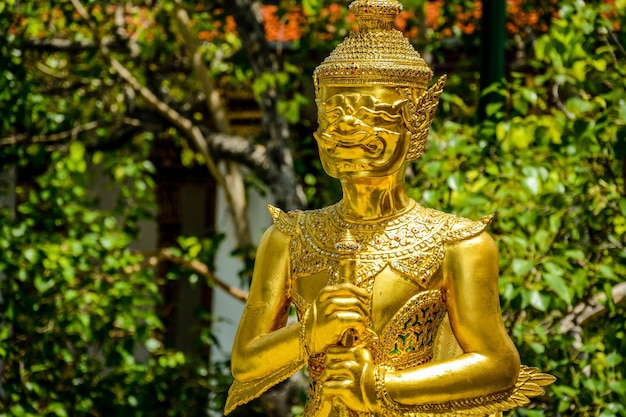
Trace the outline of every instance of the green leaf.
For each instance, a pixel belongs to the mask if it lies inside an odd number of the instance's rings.
[[[607,67],[607,61],[602,59],[592,60],[592,65],[593,65],[595,69],[601,72],[605,71]]]
[[[513,125],[510,131],[510,139],[517,149],[527,149],[534,140],[534,129],[531,129],[527,126],[517,125]]]
[[[573,250],[569,250],[565,251],[565,254],[568,258],[576,260],[583,260],[586,258],[585,254],[582,250],[578,249],[571,249]]]
[[[538,195],[540,192],[541,188],[541,184],[539,178],[535,176],[531,177],[527,177],[522,180],[522,183],[525,187],[527,189],[534,195]]]
[[[36,263],[38,260],[38,251],[32,248],[27,248],[24,252],[24,257],[31,263]]]
[[[533,343],[530,343],[530,347],[538,354],[542,354],[545,352],[545,348],[543,344],[535,342],[531,342]]]
[[[163,2],[163,7],[166,12],[171,13],[172,13],[175,7],[175,4],[171,1],[168,0]]]
[[[611,352],[610,354],[606,355],[605,359],[608,366],[614,367],[622,363],[623,361],[623,356],[616,352]]]
[[[579,81],[583,81],[585,79],[587,72],[586,70],[587,66],[586,62],[582,60],[574,62],[574,63],[572,67],[572,71],[574,75]]]
[[[48,408],[49,412],[54,413],[56,416],[61,417],[67,417],[68,415],[65,407],[63,403],[57,402],[53,402],[48,405]]]
[[[191,258],[197,258],[200,253],[202,250],[202,244],[198,242],[189,247],[188,249],[188,253]]]
[[[520,90],[522,95],[528,102],[532,104],[536,104],[537,100],[538,97],[536,92],[532,89],[528,88],[523,88]]]
[[[532,260],[518,259],[514,259],[512,262],[512,268],[515,275],[522,277],[527,275],[531,271],[534,266],[534,262]]]
[[[619,381],[613,381],[609,382],[609,388],[614,392],[620,395],[625,395],[626,393],[626,380],[621,380]]]
[[[547,295],[535,290],[536,291],[531,291],[529,301],[532,306],[541,311],[547,311],[550,299]]]
[[[449,187],[453,190],[458,191],[462,189],[464,185],[465,181],[465,177],[463,173],[458,171],[450,175],[447,179],[447,183]]]
[[[621,212],[623,216],[626,216],[626,197],[621,197],[619,201],[620,212]]]
[[[158,340],[154,338],[150,338],[146,341],[145,346],[148,351],[148,352],[153,353],[160,349],[161,347],[161,342]]]
[[[559,275],[551,273],[547,273],[542,276],[543,280],[547,283],[549,288],[561,299],[571,306],[572,296],[571,291],[563,278]]]
[[[602,277],[608,279],[614,280],[618,278],[617,277],[614,271],[614,267],[611,265],[599,265],[598,268],[598,274]]]

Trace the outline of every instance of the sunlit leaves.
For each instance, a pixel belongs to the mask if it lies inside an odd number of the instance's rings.
[[[0,327],[0,358],[4,366],[0,413],[14,416],[57,415],[85,416],[106,409],[120,416],[137,416],[161,408],[176,389],[187,392],[191,379],[170,386],[191,363],[181,352],[169,349],[156,339],[163,330],[159,314],[160,293],[153,269],[144,267],[144,257],[131,251],[128,246],[136,236],[137,222],[147,217],[154,195],[154,185],[150,177],[154,172],[154,165],[144,159],[149,148],[119,149],[114,152],[91,154],[82,142],[72,141],[68,146],[49,155],[50,163],[46,170],[35,177],[32,186],[18,188],[19,202],[15,216],[4,216],[0,231],[0,294],[0,316],[11,323]],[[100,208],[90,196],[87,163],[92,173],[95,163],[101,176],[108,177],[120,196],[119,204],[109,209]],[[137,351],[143,347],[154,356],[138,360]],[[199,390],[199,400],[206,402],[206,391]],[[206,378],[207,370],[198,369]]]
[[[572,348],[572,339],[558,333],[558,322],[592,296],[605,296],[626,274],[626,205],[623,170],[626,151],[624,107],[626,55],[622,53],[616,36],[610,36],[606,29],[613,27],[607,20],[625,12],[608,7],[601,14],[597,7],[578,2],[566,4],[547,35],[539,37],[534,45],[535,59],[528,59],[529,72],[512,72],[505,86],[493,85],[490,90],[504,96],[504,102],[494,104],[486,110],[496,121],[475,125],[462,110],[462,104],[451,91],[441,98],[444,111],[455,109],[457,118],[433,129],[426,153],[414,182],[414,195],[427,205],[473,218],[492,212],[497,214],[490,231],[499,243],[501,276],[499,284],[505,317],[524,360],[536,365],[552,367],[560,381],[555,388],[554,407],[565,415],[576,415],[573,410],[615,417],[623,411],[615,406],[625,402],[621,353],[625,344],[622,320],[623,308],[606,301],[607,313],[603,320],[586,322],[581,333],[584,355]],[[584,370],[587,376],[571,378]],[[611,341],[598,344],[603,338]]]

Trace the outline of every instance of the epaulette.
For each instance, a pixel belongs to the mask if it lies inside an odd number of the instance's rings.
[[[482,233],[492,221],[496,215],[491,214],[474,221],[461,217],[455,217],[451,219],[451,223],[447,231],[442,238],[445,243],[453,243],[465,240],[476,236]]]
[[[278,208],[272,205],[268,205],[268,210],[274,224],[278,230],[287,235],[292,236],[296,233],[297,225],[297,218],[300,211],[296,210],[296,211],[285,212]]]

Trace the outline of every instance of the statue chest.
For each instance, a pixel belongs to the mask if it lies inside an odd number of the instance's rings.
[[[350,224],[342,222],[327,212],[302,217],[290,242],[291,296],[300,317],[309,307],[325,286],[346,282],[350,282],[366,290],[370,297],[368,306],[370,322],[368,326],[378,337],[374,347],[378,363],[385,364],[397,369],[428,362],[432,356],[432,346],[438,327],[446,314],[445,293],[443,282],[442,264],[445,257],[445,247],[442,237],[446,224],[432,217],[415,215],[380,224]],[[339,253],[335,243],[340,242],[346,228],[350,228],[351,235],[359,244],[359,250],[351,255],[348,261],[352,263],[353,276],[345,277],[340,274],[340,263],[346,261]]]
[[[289,249],[289,294],[300,318],[314,301],[323,287],[348,281],[364,289],[370,295],[368,308],[369,328],[377,335],[372,347],[379,364],[397,369],[418,365],[430,361],[437,332],[446,319],[446,297],[443,268],[447,244],[456,242],[481,234],[493,216],[488,216],[475,222],[414,204],[411,208],[395,217],[371,221],[348,221],[337,212],[338,205],[307,211],[295,211],[286,213],[270,206],[275,227],[290,238]],[[350,230],[351,242],[358,242],[358,249],[351,251],[346,260],[345,242],[346,230]],[[350,262],[350,268],[345,268],[345,262]]]
[[[327,285],[350,282],[366,290],[371,296],[372,317],[381,318],[373,325],[382,325],[413,296],[422,291],[439,288],[442,280],[441,266],[445,256],[445,245],[442,237],[447,229],[447,222],[430,212],[415,209],[404,215],[389,221],[373,223],[348,223],[340,218],[332,207],[326,210],[309,212],[292,225],[290,247],[291,289],[293,302],[300,311],[313,302],[320,290]],[[347,262],[352,263],[353,276],[342,276],[340,263],[347,261],[341,257],[336,246],[347,229],[359,244],[359,250],[354,252]]]

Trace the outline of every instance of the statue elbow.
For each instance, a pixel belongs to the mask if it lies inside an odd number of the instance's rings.
[[[256,378],[254,371],[255,367],[251,360],[250,355],[246,355],[236,351],[236,349],[232,351],[231,362],[231,371],[233,376],[235,380],[242,382],[248,381]]]
[[[254,375],[249,366],[242,365],[241,361],[237,361],[233,360],[231,363],[231,371],[234,379],[241,382],[245,382],[254,379]]]
[[[506,390],[515,386],[519,375],[521,363],[519,354],[516,349],[514,349],[501,356],[496,366],[496,370],[500,376],[500,382],[502,385],[502,390]]]

